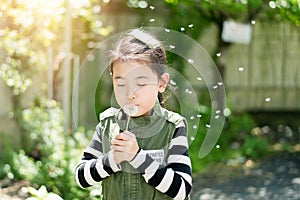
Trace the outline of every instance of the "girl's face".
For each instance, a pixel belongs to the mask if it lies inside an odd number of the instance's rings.
[[[138,111],[133,117],[149,115],[157,99],[158,92],[164,92],[165,89],[169,80],[169,75],[166,73],[159,78],[157,74],[149,67],[145,64],[139,62],[133,61],[119,61],[113,64],[113,79],[114,93],[117,101],[119,105],[123,108],[127,104],[138,107]]]

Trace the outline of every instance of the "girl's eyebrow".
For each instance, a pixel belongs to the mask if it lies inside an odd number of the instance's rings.
[[[149,79],[149,77],[147,76],[139,76],[134,79]],[[123,79],[125,78],[121,76],[117,76],[113,79]]]
[[[135,80],[142,79],[150,79],[150,77],[146,76],[139,76],[135,78]],[[117,80],[124,79],[122,80],[127,79],[121,76],[117,76],[113,78],[116,80]]]
[[[124,79],[124,78],[120,76],[117,76],[113,79]]]
[[[151,79],[147,76],[139,76],[134,79]]]

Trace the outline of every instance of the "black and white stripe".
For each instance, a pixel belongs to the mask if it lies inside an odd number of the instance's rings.
[[[99,125],[98,125],[89,146],[84,150],[83,156],[81,160],[78,164],[75,170],[76,180],[77,183],[80,187],[85,188],[89,187],[99,182],[108,177],[113,173],[121,170],[117,164],[116,164],[111,150],[107,154],[103,154],[102,149],[102,144]]]

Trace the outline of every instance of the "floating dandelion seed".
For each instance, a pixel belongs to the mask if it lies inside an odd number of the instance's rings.
[[[243,72],[244,71],[244,67],[240,67],[239,66],[238,71]]]
[[[201,81],[203,79],[201,77],[197,77],[197,80]]]
[[[208,128],[210,128],[212,126],[209,124],[204,125]]]
[[[220,147],[220,145],[216,145],[216,148],[219,149]]]
[[[189,27],[190,28],[191,28],[195,25],[191,24],[187,26]]]
[[[199,118],[201,118],[203,116],[200,114],[195,115]]]
[[[251,20],[251,24],[254,24],[252,25],[256,24],[256,21],[255,20]]]
[[[267,102],[270,102],[272,100],[270,99],[272,98],[269,97],[265,98],[266,103]]]
[[[219,52],[215,55],[218,57],[219,57],[223,54],[220,52]]]
[[[217,115],[216,114],[215,119],[219,119],[219,117],[221,116]]]
[[[195,137],[190,137],[191,141],[195,140]]]
[[[190,119],[193,120],[196,118],[193,116],[191,116]]]
[[[174,45],[170,45],[169,48],[171,49],[175,49],[175,46]]]
[[[170,29],[164,29],[166,30],[164,31],[169,33],[170,31]]]
[[[197,129],[199,127],[197,125],[193,125],[193,129]]]
[[[217,89],[218,87],[218,85],[216,85],[212,87],[214,88],[212,89]]]
[[[154,10],[156,8],[153,6],[148,7],[152,10]]]
[[[184,29],[186,28],[182,27],[180,29],[182,32],[186,30]]]
[[[216,114],[218,114],[222,112],[220,110],[216,110]]]
[[[148,20],[151,22],[155,22],[155,19],[151,18],[153,19]]]
[[[224,84],[221,82],[217,82],[218,85],[221,86]]]
[[[186,88],[185,93],[192,94],[192,91],[188,89],[187,90]]]
[[[191,64],[195,63],[194,62],[194,60],[192,59],[188,59],[188,62]]]
[[[171,85],[176,86],[177,85],[175,81],[171,79],[170,82]]]

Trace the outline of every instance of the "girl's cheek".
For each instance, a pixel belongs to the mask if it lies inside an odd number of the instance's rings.
[[[120,99],[125,99],[126,97],[126,92],[125,91],[118,88],[115,88],[114,92],[116,97],[116,98],[122,100]]]

